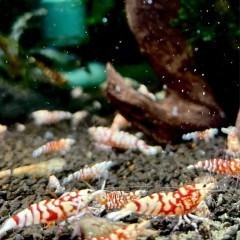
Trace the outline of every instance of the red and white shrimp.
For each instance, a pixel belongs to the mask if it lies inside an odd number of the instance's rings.
[[[203,161],[199,161],[193,165],[189,165],[187,168],[189,169],[202,168],[206,170],[211,172],[223,174],[228,175],[232,177],[239,177],[240,171],[240,159],[237,159],[237,158],[230,161],[222,159],[216,158],[212,159]]]
[[[185,134],[182,135],[182,139],[185,140],[194,140],[192,141],[197,142],[199,140],[206,140],[204,141],[209,142],[209,140],[215,137],[218,133],[218,129],[214,128],[209,128],[211,129],[207,129],[203,131],[198,131]]]
[[[70,150],[71,144],[72,146],[75,142],[75,140],[73,139],[60,139],[60,140],[48,142],[48,143],[40,147],[34,151],[33,152],[32,156],[36,158],[37,157],[38,157],[42,154],[51,152],[55,151],[59,151],[63,153]]]
[[[114,131],[118,131],[123,128],[125,128],[131,125],[131,123],[127,120],[119,113],[117,113],[114,118],[113,122],[111,126],[111,129]]]
[[[31,205],[14,216],[7,219],[4,223],[0,229],[0,237],[4,235],[7,231],[18,228],[21,228],[25,226],[29,226],[34,224],[47,223],[54,221],[59,221],[64,220],[70,217],[79,213],[82,209],[86,207],[88,203],[91,199],[91,195],[93,190],[89,189],[86,189],[75,192],[68,192],[62,195],[60,198],[44,200],[40,202]]]
[[[125,206],[128,203],[134,200],[140,199],[142,195],[146,194],[146,191],[144,190],[138,190],[130,192],[120,191],[112,191],[110,192],[102,190],[100,190],[93,193],[93,199],[97,201],[97,204],[99,204],[102,206],[102,210],[108,209],[108,210],[117,208],[121,208]]]
[[[179,221],[178,226],[182,223],[183,219],[187,222],[194,226],[195,230],[197,227],[189,218],[200,220],[202,220],[201,218],[191,214],[196,211],[198,207],[207,195],[215,185],[215,183],[203,183],[194,184],[190,185],[186,185],[178,189],[177,191],[165,193],[165,192],[151,194],[151,195],[133,201],[124,206],[120,211],[114,212],[107,214],[107,218],[111,220],[117,220],[121,218],[125,217],[133,213],[143,214],[147,215],[156,216],[179,216]]]
[[[142,234],[144,229],[150,226],[150,221],[148,220],[146,220],[140,223],[132,224],[125,226],[123,226],[116,230],[112,233],[106,236],[100,237],[87,238],[87,240],[135,240],[141,234]]]
[[[64,178],[62,184],[65,185],[70,182],[74,180],[83,180],[88,181],[97,178],[106,177],[109,168],[110,168],[115,164],[111,161],[105,161],[103,162],[94,164],[93,166],[86,166],[78,171],[75,172],[69,175],[68,177]]]
[[[235,127],[231,126],[227,128],[221,128],[221,131],[224,133],[228,135],[227,140],[227,153],[231,155],[235,156],[240,153],[240,140],[238,136],[238,129]]]
[[[135,136],[123,131],[113,131],[112,129],[105,127],[92,127],[88,129],[89,133],[94,140],[103,145],[111,146],[112,147],[122,149],[126,149],[139,150],[145,154],[148,155],[156,155],[162,148],[159,146],[148,146],[144,141],[140,139]]]
[[[71,119],[72,115],[70,112],[62,111],[55,111],[41,110],[37,110],[39,111],[32,112],[30,116],[33,118],[35,125],[39,125],[37,126],[43,125],[47,125],[57,123],[63,120],[66,120]]]

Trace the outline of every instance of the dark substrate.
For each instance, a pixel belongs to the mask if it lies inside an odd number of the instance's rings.
[[[31,123],[26,124],[26,130],[23,132],[17,132],[14,126],[10,127],[7,134],[0,144],[0,170],[4,170],[38,162],[61,156],[59,153],[47,154],[35,159],[32,156],[32,151],[48,141],[56,139],[70,137],[76,139],[76,143],[64,157],[67,162],[67,168],[62,172],[55,175],[61,179],[70,173],[78,170],[85,165],[108,160],[116,161],[117,165],[111,170],[107,181],[106,188],[110,190],[122,190],[145,189],[150,193],[161,191],[170,191],[178,188],[180,184],[192,183],[194,178],[200,176],[209,175],[204,171],[187,171],[186,167],[194,162],[218,156],[219,150],[225,147],[225,137],[220,136],[213,140],[209,143],[201,142],[196,145],[189,143],[172,146],[170,145],[166,146],[163,153],[156,156],[146,156],[139,152],[125,151],[127,152],[107,152],[96,150],[91,141],[87,133],[87,127],[94,125],[101,125],[102,120],[97,117],[91,117],[75,131],[72,131],[68,122],[64,122],[49,126],[36,127]],[[228,178],[220,182],[222,189],[212,193],[207,201],[211,214],[209,224],[199,223],[199,230],[200,234],[197,234],[192,227],[187,224],[181,226],[178,231],[172,232],[173,227],[177,224],[177,218],[155,218],[152,223],[154,228],[160,230],[159,239],[240,239],[239,223],[240,199],[239,200],[240,193],[235,179]],[[51,194],[47,189],[48,177],[38,178],[35,176],[22,176],[20,177],[11,177],[0,179],[0,225],[8,217],[27,207],[31,204],[45,199],[52,198]],[[53,239],[56,230],[56,226],[49,228],[43,225],[35,225],[8,232],[4,239]],[[69,184],[67,190],[88,188],[82,183]],[[133,215],[122,220],[130,223],[136,221],[137,217]],[[63,235],[60,239],[70,239],[71,233],[66,229]],[[52,132],[55,138],[49,139],[43,138],[47,131]],[[91,184],[97,188],[99,184],[95,182]],[[224,178],[220,176],[216,177],[220,180]]]

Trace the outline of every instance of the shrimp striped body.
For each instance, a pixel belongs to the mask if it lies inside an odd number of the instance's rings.
[[[163,193],[155,193],[145,197],[138,199],[140,200],[135,200],[129,203],[119,211],[107,214],[107,218],[113,220],[117,220],[126,216],[132,213],[136,213],[154,216],[181,216],[186,215],[195,211],[208,192],[214,187],[213,183],[204,184],[206,183],[201,183],[197,184],[187,185],[180,188],[176,191],[167,193],[161,192]]]
[[[208,129],[207,129],[203,131],[198,131],[185,134],[183,134],[182,139],[185,140],[193,140],[195,142],[198,140],[205,140],[207,143],[210,139],[214,138],[215,135],[218,134],[218,129],[212,128]]]
[[[87,238],[87,240],[135,240],[149,224],[149,221],[143,221],[142,223],[136,224],[132,224],[125,226],[122,227],[116,230],[112,233],[107,236],[103,237],[99,237]]]
[[[115,164],[111,161],[103,161],[105,162],[98,163],[91,166],[90,167],[86,166],[78,171],[74,172],[74,173],[63,179],[63,183],[62,184],[64,185],[74,180],[83,180],[88,181],[97,178],[99,178],[107,174],[109,168],[113,166]]]
[[[73,139],[60,139],[60,140],[48,142],[48,143],[40,147],[34,151],[33,152],[33,157],[38,157],[42,154],[51,152],[56,151],[65,152],[69,150],[70,150],[71,144],[72,146],[75,142],[75,140]]]
[[[200,161],[193,165],[188,166],[188,169],[201,168],[202,168],[208,171],[217,173],[224,174],[234,177],[239,177],[240,171],[240,163],[239,159],[235,159],[230,161],[221,159],[214,158],[216,159],[204,160],[206,161]]]
[[[102,194],[100,189],[100,194],[98,194],[98,190],[96,193],[93,194],[96,195],[96,198],[94,198],[97,202],[99,204],[103,206],[104,206],[104,208],[109,210],[112,209],[116,208],[120,208],[124,206],[131,201],[139,199],[145,192],[144,190],[139,190],[131,192],[117,191],[107,192],[105,191],[104,190]]]
[[[94,191],[90,189],[81,190],[76,192],[68,192],[59,197],[61,198],[44,200],[40,202],[32,204],[27,208],[21,211],[13,217],[7,219],[4,223],[0,229],[0,237],[4,235],[8,230],[19,228],[26,226],[29,226],[34,224],[47,223],[54,221],[59,221],[64,220],[74,215],[79,213],[87,204],[90,199],[90,194]]]
[[[113,131],[112,129],[105,127],[92,127],[88,129],[89,133],[95,141],[96,141],[101,144],[113,147],[115,148],[124,149],[140,150],[142,152],[147,155],[156,155],[162,147],[150,146],[148,146],[144,141],[140,139],[135,136],[123,131]]]
[[[33,118],[35,125],[39,125],[37,126],[43,125],[47,125],[59,122],[63,120],[71,119],[72,115],[70,112],[62,111],[53,111],[43,110],[39,110],[31,113],[31,117]]]

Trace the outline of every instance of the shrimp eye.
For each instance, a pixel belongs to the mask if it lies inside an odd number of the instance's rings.
[[[206,184],[204,184],[203,187],[204,188],[208,185]]]

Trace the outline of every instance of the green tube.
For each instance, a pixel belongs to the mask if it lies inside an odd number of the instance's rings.
[[[50,46],[68,46],[77,45],[83,41],[87,36],[85,20],[86,14],[86,10],[84,5],[81,0],[41,0],[40,5],[47,10],[47,13],[43,20],[43,37],[48,41]]]

